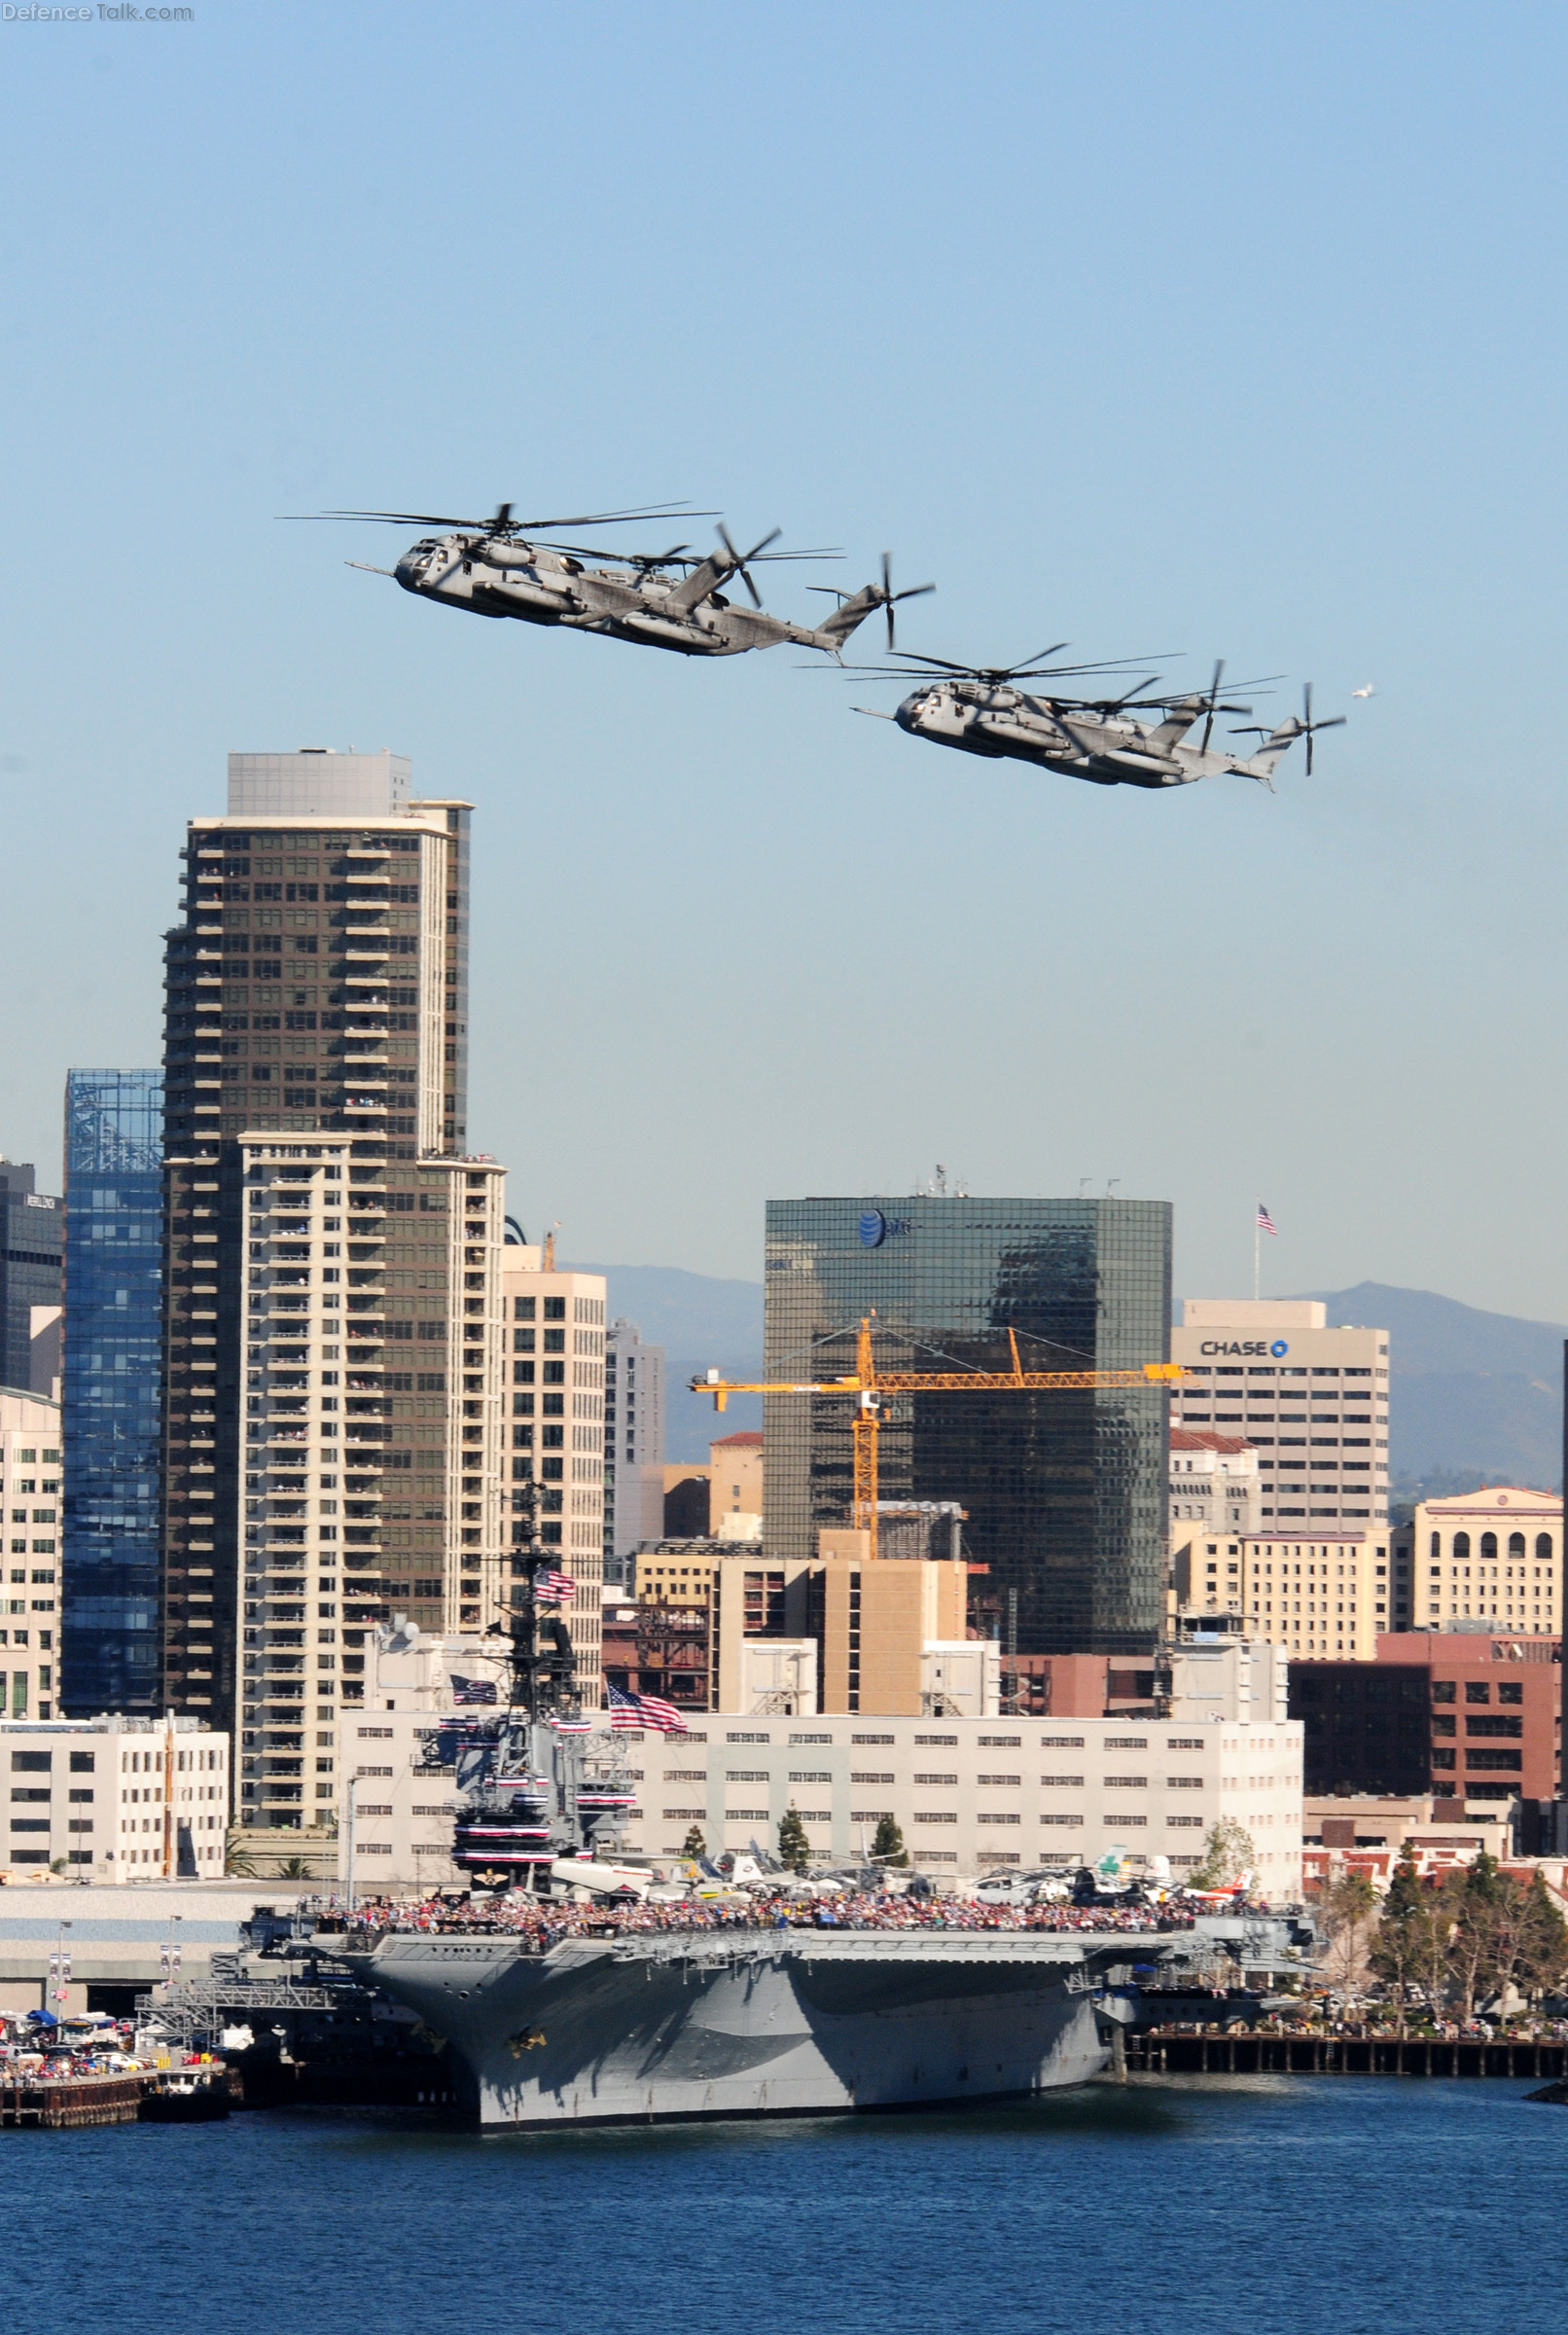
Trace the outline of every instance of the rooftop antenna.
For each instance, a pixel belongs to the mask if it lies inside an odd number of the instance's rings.
[[[560,1220],[555,1220],[553,1226],[546,1235],[543,1247],[542,1272],[552,1274],[555,1270],[555,1234],[560,1228]]]

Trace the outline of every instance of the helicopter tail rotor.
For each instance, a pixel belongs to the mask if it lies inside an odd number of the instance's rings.
[[[895,609],[898,603],[909,598],[928,594],[936,590],[935,584],[930,584],[894,593],[892,585],[890,553],[884,551],[881,559],[882,580],[878,594],[879,604],[884,607],[886,615],[887,649],[890,654],[896,650],[896,631]]]
[[[1258,736],[1265,740],[1252,759],[1265,765],[1264,771],[1254,771],[1254,775],[1266,776],[1282,754],[1301,736],[1306,739],[1306,771],[1309,775],[1313,768],[1313,739],[1317,732],[1345,724],[1346,716],[1314,719],[1312,708],[1312,684],[1303,685],[1302,712],[1301,716],[1291,716],[1268,734],[1254,728],[1232,731],[1232,736]]]
[[[1312,715],[1312,684],[1308,682],[1303,685],[1303,712],[1300,734],[1306,736],[1306,774],[1310,775],[1313,768],[1313,738],[1316,731],[1345,724],[1346,717],[1336,717],[1321,721],[1314,721]]]

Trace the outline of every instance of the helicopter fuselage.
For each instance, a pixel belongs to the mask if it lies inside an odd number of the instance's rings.
[[[1015,687],[982,681],[928,683],[903,701],[893,718],[909,735],[982,756],[1024,760],[1089,783],[1159,789],[1181,786],[1229,771],[1261,774],[1233,756],[1185,746],[1181,737],[1197,718],[1196,712],[1176,714],[1157,731],[1125,716],[1056,707]]]
[[[418,541],[399,559],[393,576],[406,591],[477,615],[600,633],[691,656],[730,656],[786,641],[836,652],[841,637],[731,604],[716,586],[695,593],[703,571],[684,580],[662,572],[588,567],[568,554],[517,541],[489,543],[457,534]]]

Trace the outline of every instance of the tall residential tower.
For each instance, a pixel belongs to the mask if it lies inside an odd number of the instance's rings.
[[[469,805],[410,798],[409,763],[395,756],[306,752],[231,756],[228,815],[190,823],[184,917],[167,944],[164,1375],[163,1697],[167,1706],[235,1732],[241,1820],[266,1827],[309,1827],[337,1802],[331,1754],[339,1711],[366,1699],[367,1628],[394,1608],[429,1630],[473,1629],[499,1603],[502,1169],[465,1156]]]
[[[620,1317],[611,1324],[606,1337],[604,1435],[606,1567],[618,1586],[630,1591],[636,1548],[641,1541],[659,1538],[663,1530],[664,1348],[645,1342],[636,1324]]]

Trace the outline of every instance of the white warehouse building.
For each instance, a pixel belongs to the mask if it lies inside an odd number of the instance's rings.
[[[192,1716],[131,1717],[110,1714],[88,1719],[7,1720],[0,1724],[0,1757],[8,1786],[6,1838],[0,1859],[0,1881],[35,1880],[54,1871],[75,1880],[117,1883],[161,1880],[220,1880],[225,1873],[230,1787],[230,1740]]]

